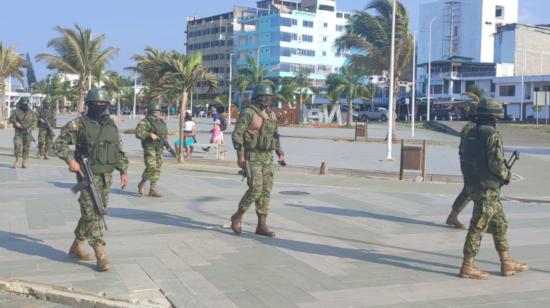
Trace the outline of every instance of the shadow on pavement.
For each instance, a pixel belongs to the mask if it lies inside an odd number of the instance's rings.
[[[220,227],[222,226],[194,220],[190,218],[172,214],[161,212],[146,210],[126,208],[109,208],[109,216],[116,218],[136,220],[152,223],[186,228],[198,230],[209,230],[222,228]]]
[[[380,214],[364,211],[350,209],[340,208],[327,207],[311,206],[307,206],[295,204],[285,204],[286,206],[303,209],[320,213],[327,214],[342,216],[357,217],[363,217],[394,222],[428,226],[441,228],[442,227],[447,227],[446,225],[425,221],[385,214]]]
[[[119,188],[113,188],[115,189],[110,189],[110,193],[113,194],[129,196],[135,197],[139,197],[139,194],[135,192],[126,191]],[[76,183],[59,182],[53,181],[48,181],[49,184],[53,184],[55,187],[70,190]]]
[[[2,231],[0,231],[0,247],[15,252],[25,254],[31,256],[36,256],[55,261],[67,263],[74,263],[95,269],[95,265],[79,262],[72,258],[65,252],[44,244],[42,240],[22,234]]]

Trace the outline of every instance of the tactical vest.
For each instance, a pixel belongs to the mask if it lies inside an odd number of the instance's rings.
[[[54,111],[50,110],[40,110],[38,115],[40,118],[44,118],[47,119],[52,129],[55,128],[55,115]],[[41,122],[42,121],[38,121],[38,126],[45,129],[47,128],[46,124]]]
[[[166,139],[168,134],[167,124],[161,118],[150,116],[146,116],[145,120],[151,127],[151,132],[164,139]],[[163,145],[160,140],[154,141],[149,138],[147,138],[141,141],[142,147],[156,147],[162,149]]]
[[[117,127],[109,117],[102,123],[91,119],[84,115],[81,118],[82,127],[78,131],[76,151],[77,155],[90,159],[90,164],[93,174],[99,174],[110,173],[114,171],[116,163],[119,158],[120,141]]]
[[[24,112],[18,109],[15,110],[16,116],[16,120],[22,124],[27,128],[31,128],[33,123],[33,114],[32,116],[33,111],[31,110],[26,111],[28,112]]]
[[[246,131],[244,135],[243,145],[245,150],[254,151],[271,151],[279,148],[279,139],[277,133],[277,120],[275,114],[270,111],[265,111],[255,106],[249,106],[253,111],[253,119],[251,125]]]
[[[501,179],[497,176],[490,172],[488,165],[487,148],[487,144],[488,140],[492,135],[497,133],[493,127],[485,125],[483,125],[471,130],[467,135],[467,137],[464,143],[463,154],[461,158],[461,168],[463,172],[465,184],[474,186],[484,190],[489,189],[499,189],[501,186]]]

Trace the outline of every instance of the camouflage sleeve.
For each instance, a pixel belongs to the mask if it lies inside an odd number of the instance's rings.
[[[151,129],[150,125],[147,120],[143,119],[138,124],[136,128],[136,133],[135,131],[136,138],[140,139],[141,140],[146,140],[150,135],[152,130]]]
[[[32,116],[30,128],[33,129],[37,128],[38,126],[38,121],[37,114],[36,112],[32,112]]]
[[[77,119],[69,122],[62,128],[60,134],[55,141],[54,148],[58,157],[63,160],[68,164],[72,160],[74,160],[74,153],[69,146],[76,144],[77,135],[80,128],[80,121]]]
[[[487,156],[489,171],[504,181],[510,179],[511,175],[509,169],[506,165],[506,161],[504,155],[503,143],[501,136],[498,132],[494,132],[488,139],[487,143]]]
[[[15,126],[16,120],[16,113],[14,110],[10,115],[9,120],[8,120],[11,125],[14,126]]]
[[[115,169],[119,171],[122,174],[126,174],[128,169],[129,161],[123,150],[123,142],[121,137],[119,135],[119,153],[118,157],[119,157],[118,161],[116,162]]]
[[[278,130],[278,126],[275,133],[277,141],[275,144],[276,146],[275,150],[276,154],[280,156],[280,155],[284,155],[284,151],[282,149],[280,138],[280,136]]]
[[[244,134],[250,125],[254,116],[253,111],[249,108],[245,108],[241,113],[236,127],[232,135],[233,144],[238,156],[240,155],[244,155]]]

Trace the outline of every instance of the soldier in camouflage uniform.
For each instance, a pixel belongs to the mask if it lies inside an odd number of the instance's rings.
[[[447,219],[445,224],[453,226],[459,229],[467,229],[467,227],[458,220],[458,215],[468,204],[472,200],[470,195],[471,187],[464,182],[464,186],[462,190],[455,200],[452,206],[452,210]],[[462,162],[464,144],[466,140],[466,137],[470,131],[477,126],[475,122],[476,118],[475,114],[476,112],[475,106],[472,106],[470,111],[471,117],[469,122],[465,125],[461,131],[461,138],[459,148],[459,156],[461,159],[461,169],[464,169],[465,165]]]
[[[238,165],[245,170],[247,179],[248,189],[240,201],[237,212],[231,218],[231,226],[235,234],[240,235],[242,227],[242,217],[251,205],[255,202],[258,221],[256,234],[269,237],[274,237],[275,233],[270,231],[267,226],[267,216],[269,208],[270,195],[273,183],[273,150],[278,155],[280,164],[285,165],[285,157],[281,147],[277,127],[277,120],[275,114],[271,111],[271,107],[273,94],[270,85],[260,84],[255,87],[253,94],[253,104],[243,110],[240,115],[238,123],[232,135],[233,144],[238,156]]]
[[[96,187],[106,207],[108,202],[109,187],[112,183],[112,174],[115,169],[120,172],[121,188],[127,187],[128,179],[127,174],[128,160],[122,148],[122,142],[116,125],[106,112],[109,106],[110,98],[104,89],[93,88],[87,92],[86,100],[87,112],[76,119],[69,122],[63,127],[54,147],[58,156],[68,164],[70,171],[77,174],[77,180],[81,179],[80,172],[80,166],[75,157],[85,157],[89,159],[91,169],[94,175]],[[83,260],[90,260],[94,258],[84,250],[84,241],[86,241],[93,247],[97,261],[98,271],[108,271],[111,266],[105,254],[103,234],[103,224],[100,217],[95,213],[93,206],[93,200],[88,189],[83,189],[79,199],[81,217],[75,230],[75,239],[69,251],[69,255],[75,258]],[[75,145],[75,153],[70,150],[69,145]]]
[[[136,130],[136,137],[141,140],[144,156],[145,165],[146,167],[142,175],[142,179],[138,185],[138,191],[141,196],[145,195],[145,185],[147,181],[150,181],[150,185],[149,196],[154,197],[161,197],[161,194],[155,189],[161,173],[161,168],[163,161],[163,152],[164,146],[160,139],[166,139],[168,134],[167,125],[161,117],[161,109],[159,103],[152,102],[148,106],[148,113],[146,117],[138,123]]]
[[[460,272],[460,278],[489,279],[489,274],[476,268],[474,264],[474,259],[478,254],[483,234],[488,226],[492,227],[493,240],[501,262],[501,274],[506,277],[518,272],[522,272],[528,269],[527,265],[513,261],[508,252],[509,247],[506,234],[507,230],[507,222],[500,199],[501,186],[510,184],[511,173],[504,157],[502,137],[496,129],[497,117],[502,117],[503,113],[501,104],[495,100],[483,98],[480,102],[477,109],[477,126],[468,133],[464,142],[462,159],[464,164],[463,171],[465,182],[471,189],[471,196],[474,202],[474,209],[463,251],[464,255],[463,263]]]
[[[53,136],[48,128],[46,121],[47,120],[51,128],[54,129],[56,124],[56,116],[55,112],[52,107],[52,106],[48,100],[44,100],[42,103],[42,107],[38,113],[38,125],[39,131],[38,138],[39,158],[41,155],[44,159],[48,159],[48,154],[49,150],[53,144]]]
[[[15,133],[13,141],[14,143],[14,151],[15,161],[13,167],[18,168],[22,158],[23,159],[21,167],[26,169],[28,166],[28,162],[30,147],[33,140],[32,131],[37,125],[37,117],[35,112],[29,109],[29,102],[27,98],[21,98],[16,106],[16,110],[10,115],[9,122],[15,129]]]

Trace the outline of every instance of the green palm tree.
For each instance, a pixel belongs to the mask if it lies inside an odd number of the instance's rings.
[[[120,99],[123,93],[122,92],[126,78],[113,71],[109,71],[105,73],[104,86],[114,100],[117,104],[117,116],[120,117],[121,113],[121,101]]]
[[[4,47],[3,43],[4,42],[0,41],[0,121],[4,120],[7,114],[8,109],[4,110],[5,108],[5,79],[9,77],[13,77],[20,81],[22,85],[24,82],[23,77],[24,79],[22,68],[26,67],[26,61],[22,54],[15,51],[15,46],[8,48]]]
[[[152,89],[158,88],[161,78],[162,63],[165,63],[170,56],[170,54],[166,51],[160,51],[157,49],[149,46],[145,48],[145,53],[142,55],[136,55],[132,56],[132,60],[136,61],[138,63],[135,66],[126,68],[140,74],[143,82],[148,88],[144,94],[150,99],[154,97],[151,93]]]
[[[233,79],[232,83],[234,87],[238,90],[239,94],[239,98],[240,102],[239,101],[239,106],[243,106],[242,105],[244,98],[244,92],[251,87],[251,83],[247,75],[245,74],[239,74]]]
[[[302,112],[303,104],[308,98],[312,90],[310,86],[310,78],[309,80],[310,71],[304,70],[306,71],[301,71],[295,72],[292,78],[294,84],[296,88],[296,92],[298,95],[298,108],[300,116],[300,124],[302,120]]]
[[[48,47],[53,47],[57,55],[43,53],[36,55],[37,61],[45,61],[49,63],[47,68],[60,70],[60,72],[79,75],[78,90],[79,95],[78,112],[84,111],[84,98],[86,90],[86,83],[92,74],[97,74],[118,52],[118,48],[109,47],[102,50],[102,45],[105,39],[105,35],[101,34],[96,34],[92,36],[92,31],[76,24],[74,29],[64,28],[57,26],[54,30],[61,35],[53,39],[48,42]]]
[[[391,42],[391,32],[393,1],[389,0],[371,0],[365,10],[355,12],[349,24],[346,28],[346,32],[343,36],[336,40],[336,46],[341,50],[352,50],[357,51],[349,56],[352,66],[359,71],[390,72]],[[395,47],[394,101],[396,101],[398,91],[398,83],[402,74],[409,70],[410,63],[412,59],[413,45],[412,35],[409,28],[409,16],[404,6],[399,2],[397,2],[396,18]],[[393,137],[396,137],[395,122],[396,116],[394,116],[393,129]],[[392,112],[396,112],[396,105],[394,104]]]
[[[485,89],[478,87],[480,86],[475,85],[470,87],[469,87],[468,91],[464,94],[467,96],[473,101],[477,103],[479,103],[482,97],[483,98],[484,97],[486,93]]]
[[[196,85],[200,81],[206,82],[210,90],[217,87],[217,79],[202,66],[202,56],[199,52],[188,56],[173,50],[168,56],[159,60],[156,66],[159,70],[159,74],[161,77],[157,86],[151,89],[151,94],[158,96],[162,96],[168,93],[179,92],[181,100],[179,109],[180,115],[179,121],[180,131],[180,154],[178,158],[178,162],[183,162],[183,134],[184,116],[185,116],[190,92]]]
[[[282,77],[284,78],[280,78],[277,86],[278,90],[276,94],[275,95],[275,99],[284,103],[293,104],[295,100],[297,87],[295,81],[292,77]]]
[[[215,100],[217,104],[218,104],[223,108],[224,112],[229,112],[225,109],[228,107],[228,97],[229,97],[227,93],[223,94],[216,96]]]
[[[366,86],[361,83],[363,75],[355,72],[350,66],[344,66],[339,74],[333,73],[327,76],[326,84],[327,84],[329,89],[329,93],[333,92],[336,94],[345,95],[348,105],[347,125],[349,126],[352,125],[353,119],[353,99],[363,97],[366,92]]]

